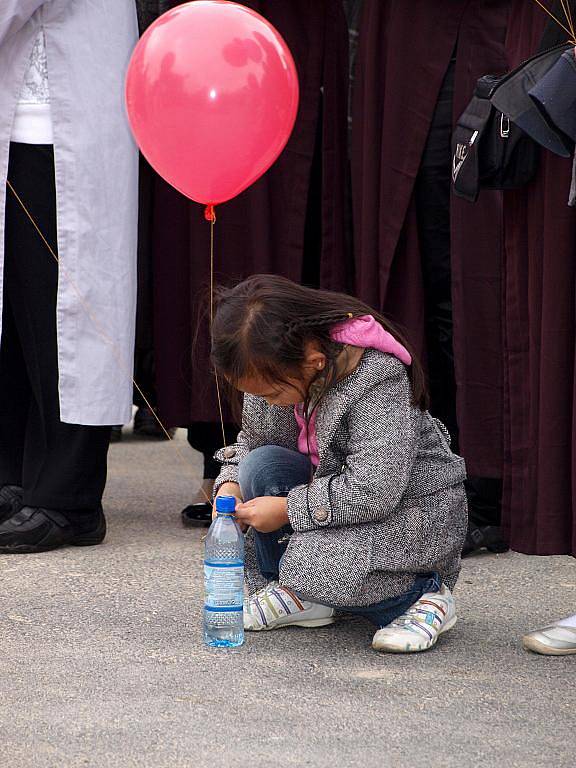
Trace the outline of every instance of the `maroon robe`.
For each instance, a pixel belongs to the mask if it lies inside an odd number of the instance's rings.
[[[536,179],[526,188],[505,194],[505,352],[506,368],[505,493],[504,516],[513,549],[530,554],[576,554],[576,521],[574,513],[576,494],[576,415],[575,358],[576,212],[567,206],[571,174],[571,161],[542,150],[540,168]],[[535,3],[514,0],[507,40],[507,50],[511,66],[517,65],[537,51],[547,18]]]
[[[510,0],[365,0],[357,63],[353,115],[352,177],[353,189],[355,255],[358,295],[403,325],[421,354],[424,350],[424,296],[414,188],[439,91],[455,48],[456,52],[454,120],[464,111],[479,76],[506,71],[504,45]],[[502,477],[502,368],[501,319],[502,195],[484,191],[476,205],[453,198],[451,211],[454,345],[460,449],[466,459],[470,475]]]
[[[340,0],[292,0],[288,3],[271,0],[244,2],[270,20],[284,37],[293,54],[300,79],[300,107],[292,137],[278,161],[264,177],[237,198],[218,207],[215,237],[215,258],[217,281],[230,284],[254,273],[269,272],[284,275],[294,280],[321,283],[324,287],[344,289],[350,286],[350,265],[346,253],[345,220],[345,196],[348,68],[347,63],[348,40],[346,21]],[[214,383],[209,362],[209,333],[206,318],[201,324],[194,344],[198,316],[206,313],[208,305],[210,228],[201,209],[157,178],[154,202],[155,344],[159,414],[167,424],[184,426],[193,422],[218,420]]]

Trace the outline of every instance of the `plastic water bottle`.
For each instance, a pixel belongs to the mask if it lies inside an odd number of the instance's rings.
[[[236,498],[228,496],[216,497],[216,508],[217,516],[211,524],[205,544],[205,558],[204,562],[205,578],[204,641],[208,645],[214,647],[238,647],[244,643],[243,614],[244,578],[244,537],[234,517]]]

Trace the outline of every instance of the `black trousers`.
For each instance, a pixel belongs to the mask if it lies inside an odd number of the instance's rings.
[[[452,300],[450,210],[451,178],[451,142],[455,67],[452,61],[444,79],[436,106],[415,187],[418,227],[426,301],[426,340],[427,344],[431,413],[445,424],[451,434],[453,451],[458,452],[458,428],[456,408],[456,386],[453,347],[453,317]],[[470,521],[476,525],[500,525],[502,481],[496,478],[475,478],[466,480]]]
[[[419,240],[421,252],[425,295],[426,340],[428,352],[428,363],[431,412],[445,424],[451,434],[454,451],[458,452],[458,428],[456,414],[456,391],[453,344],[450,213],[451,163],[451,139],[454,84],[454,65],[450,64],[438,98],[415,187]]]
[[[223,447],[223,441],[222,428],[220,423],[212,422],[205,423],[197,422],[191,425],[188,429],[188,441],[191,447],[203,454],[204,460],[204,464],[203,479],[216,479],[222,466],[213,457],[215,452]],[[225,423],[225,432],[227,445],[235,442],[239,429],[230,423]]]
[[[58,265],[10,190],[8,188],[5,215],[5,257],[2,329],[0,348],[0,487],[7,484],[23,486],[25,505],[80,512],[95,508],[100,504],[106,480],[107,462],[110,428],[73,425],[61,423],[59,408],[56,312]],[[12,143],[10,149],[8,178],[56,254],[56,198],[52,147]]]

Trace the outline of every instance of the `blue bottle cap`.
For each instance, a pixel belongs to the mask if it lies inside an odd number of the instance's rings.
[[[216,511],[220,513],[226,513],[230,514],[235,512],[236,504],[236,498],[232,496],[218,496],[216,499]]]

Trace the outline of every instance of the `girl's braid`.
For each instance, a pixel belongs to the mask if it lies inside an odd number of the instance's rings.
[[[300,330],[326,325],[331,323],[336,324],[344,321],[353,317],[352,313],[339,311],[331,311],[308,317],[295,319],[286,324],[286,333],[290,334]]]

